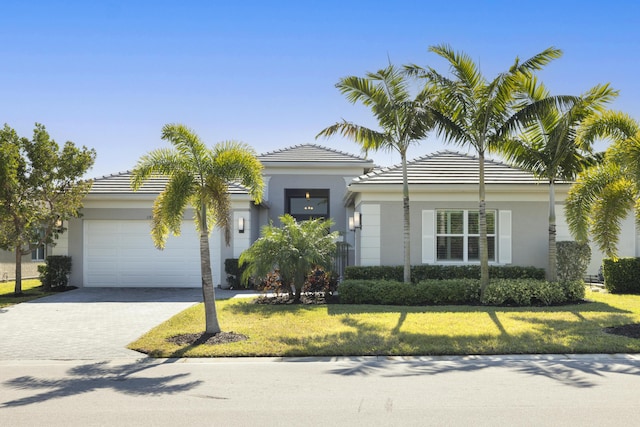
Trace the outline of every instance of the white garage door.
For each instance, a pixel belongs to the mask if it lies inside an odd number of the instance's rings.
[[[150,222],[130,220],[84,220],[84,286],[92,287],[201,287],[199,242],[193,221],[186,221],[182,227],[182,234],[178,237],[170,235],[164,250],[159,250],[154,247],[150,234]],[[220,233],[217,229],[210,237],[212,266],[214,273],[214,284],[219,283],[220,269],[219,240]]]

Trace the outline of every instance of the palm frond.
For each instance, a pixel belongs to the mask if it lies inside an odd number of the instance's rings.
[[[147,180],[153,177],[163,177],[170,176],[175,170],[183,170],[183,160],[175,150],[170,148],[159,148],[144,155],[140,158],[132,171],[131,183],[130,184],[133,190],[135,191],[142,187]]]
[[[247,144],[235,141],[225,141],[214,145],[212,152],[211,163],[214,169],[212,170],[213,174],[219,177],[228,183],[236,181],[240,182],[248,191],[255,203],[260,203],[262,199],[264,187],[263,170],[263,166],[258,159],[254,149]]]
[[[376,150],[383,147],[385,142],[387,139],[387,135],[381,132],[376,131],[344,120],[328,127],[319,132],[316,138],[321,136],[328,137],[338,134],[354,141],[362,145],[364,153],[366,153],[370,150]]]
[[[598,247],[609,257],[617,257],[617,246],[619,239],[621,228],[621,222],[627,215],[629,211],[634,205],[633,181],[622,177],[604,187],[592,207],[592,211],[590,221],[593,234],[593,238]]]

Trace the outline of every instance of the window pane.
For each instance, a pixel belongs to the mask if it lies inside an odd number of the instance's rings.
[[[468,237],[468,261],[480,261],[479,242],[479,237],[475,236],[476,237]],[[488,261],[495,261],[495,236],[487,236],[488,250]]]
[[[479,212],[477,211],[469,211],[468,214],[468,233],[471,234],[479,234]]]
[[[468,260],[471,261],[479,261],[480,257],[479,256],[479,237],[469,237],[468,240]]]
[[[495,237],[491,236],[487,236],[488,246],[488,260],[490,261],[494,261],[496,260],[495,255]]]
[[[42,245],[37,248],[33,250],[32,249],[31,257],[32,261],[41,261],[45,260],[45,247],[46,246]]]
[[[468,216],[468,234],[479,234],[479,211],[469,211]],[[491,211],[486,211],[487,230],[487,234],[495,234],[495,211],[489,210]]]
[[[328,211],[328,200],[325,198],[312,198],[306,199],[308,198],[290,198],[290,213],[293,215],[311,215],[318,216],[326,215]]]
[[[437,239],[437,259],[447,261],[463,261],[463,248],[464,237],[446,237],[438,236]]]
[[[486,212],[487,226],[487,234],[495,234],[495,211],[488,211]]]
[[[464,211],[438,211],[437,230],[437,234],[463,234],[464,230],[463,231]]]

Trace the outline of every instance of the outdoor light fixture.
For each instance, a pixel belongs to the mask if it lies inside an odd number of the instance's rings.
[[[239,217],[238,220],[238,232],[240,233],[244,233],[245,229],[245,224],[244,217]]]
[[[353,220],[354,224],[354,228],[361,229],[362,227],[362,216],[360,212],[354,212]]]
[[[359,212],[354,212],[353,216],[348,218],[349,228],[350,231],[355,231],[356,229],[360,229],[362,228],[361,219],[361,213]]]

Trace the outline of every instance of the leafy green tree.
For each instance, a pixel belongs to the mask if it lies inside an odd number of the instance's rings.
[[[29,254],[35,249],[44,244],[53,244],[59,233],[64,231],[63,222],[73,217],[78,217],[84,197],[91,188],[92,182],[81,178],[93,166],[96,154],[94,149],[78,148],[71,142],[66,142],[62,148],[51,138],[43,125],[36,123],[32,139],[18,136],[15,130],[6,125],[0,131],[0,248],[14,251],[16,258],[16,279],[14,291],[16,295],[22,294],[21,279],[22,256]]]
[[[548,267],[547,272],[548,280],[557,281],[555,190],[555,183],[560,180],[572,181],[581,170],[595,162],[595,158],[592,154],[591,142],[577,136],[578,128],[590,117],[603,110],[605,104],[612,100],[618,93],[607,85],[597,85],[578,98],[569,108],[561,109],[556,104],[544,111],[538,111],[530,122],[524,124],[524,129],[520,135],[510,140],[506,140],[501,149],[508,161],[535,174],[539,178],[547,181],[549,185],[548,256]],[[535,102],[549,98],[550,94],[544,85],[537,82],[537,78],[528,78],[523,81],[523,93],[527,98],[526,102]]]
[[[224,230],[226,244],[229,244],[231,229],[231,203],[227,185],[232,182],[238,182],[245,186],[257,204],[261,201],[263,188],[262,165],[257,158],[254,150],[246,144],[235,142],[221,142],[209,149],[191,129],[179,124],[166,124],[162,130],[162,139],[167,141],[174,147],[156,149],[141,157],[133,171],[131,185],[134,190],[139,189],[150,177],[168,177],[168,182],[165,188],[155,200],[153,208],[151,236],[156,247],[163,250],[169,234],[179,235],[186,208],[190,205],[193,209],[196,226],[199,233],[202,285],[206,324],[204,333],[215,334],[221,332],[217,316],[210,258],[209,236],[214,225]]]
[[[616,258],[621,226],[621,222],[633,208],[635,213],[636,223],[640,225],[640,126],[637,121],[624,113],[608,111],[600,115],[592,117],[585,122],[577,138],[589,143],[601,138],[613,141],[605,153],[603,162],[595,165],[580,173],[575,183],[570,190],[565,206],[565,210],[570,231],[578,241],[588,241],[591,234],[598,247],[609,257]]]
[[[552,99],[530,105],[523,111],[516,109],[519,82],[523,77],[528,77],[552,60],[561,56],[561,51],[551,47],[523,62],[517,58],[508,70],[499,74],[491,82],[482,75],[479,67],[467,54],[455,52],[448,45],[430,46],[430,50],[446,60],[450,68],[452,78],[443,75],[431,68],[427,69],[414,65],[405,67],[410,74],[424,77],[429,84],[437,85],[438,91],[437,102],[432,104],[432,114],[435,120],[439,135],[444,135],[449,142],[474,148],[479,160],[479,250],[481,270],[481,290],[486,289],[489,279],[486,206],[485,197],[484,161],[486,153],[499,150],[500,146],[517,128],[518,124],[525,120],[538,109],[559,100]]]
[[[243,276],[244,281],[251,277],[263,277],[278,268],[281,280],[287,289],[295,288],[295,300],[299,302],[306,276],[313,268],[317,266],[325,270],[331,270],[336,250],[336,241],[339,232],[328,233],[332,224],[332,220],[315,219],[298,222],[290,215],[286,214],[279,217],[282,227],[277,227],[272,224],[263,227],[260,238],[241,254],[238,264],[247,266]]]
[[[360,144],[365,152],[382,150],[389,151],[396,151],[400,154],[403,179],[403,234],[404,256],[404,282],[410,283],[410,208],[407,169],[407,152],[409,148],[425,138],[433,127],[433,121],[425,105],[429,105],[433,97],[431,87],[427,85],[412,99],[410,91],[413,82],[403,72],[391,65],[374,73],[367,73],[365,77],[350,76],[341,79],[336,86],[351,103],[361,102],[365,106],[370,108],[381,130],[375,130],[344,120],[322,130],[316,137],[322,136],[329,137],[336,134],[340,134]]]

